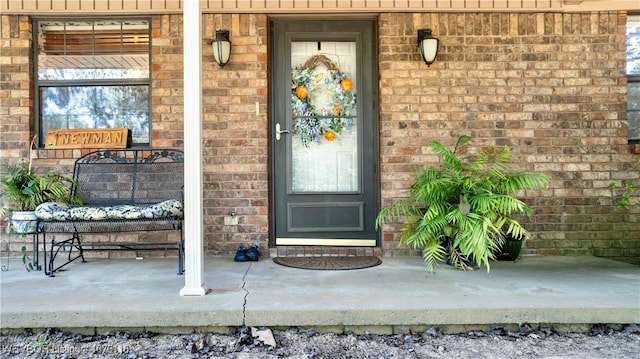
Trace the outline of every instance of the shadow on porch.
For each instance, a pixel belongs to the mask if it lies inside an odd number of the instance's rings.
[[[640,267],[633,265],[595,257],[524,257],[518,262],[494,262],[490,271],[462,272],[442,265],[434,275],[427,274],[420,258],[382,258],[382,264],[372,268],[348,271],[310,271],[279,266],[267,257],[255,262],[236,263],[229,257],[207,257],[205,261],[205,284],[211,291],[204,297],[180,297],[179,292],[184,285],[184,278],[175,274],[175,259],[91,259],[86,263],[74,263],[51,279],[40,272],[25,272],[17,259],[12,259],[9,271],[2,272],[0,318],[3,332],[26,328],[59,328],[82,333],[91,333],[119,329],[177,333],[198,330],[225,332],[234,327],[247,326],[287,327],[296,326],[336,332],[366,332],[384,334],[423,330],[436,325],[449,332],[494,326],[509,326],[524,323],[535,325],[552,325],[562,331],[585,331],[593,324],[617,324],[640,323]]]

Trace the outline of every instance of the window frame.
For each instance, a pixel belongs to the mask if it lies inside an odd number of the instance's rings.
[[[34,117],[35,119],[34,127],[35,133],[38,139],[38,148],[45,148],[46,133],[42,133],[43,128],[41,102],[41,89],[49,87],[116,86],[148,86],[148,137],[149,141],[145,143],[129,143],[127,147],[135,147],[140,148],[151,147],[153,122],[152,105],[153,92],[152,81],[152,18],[147,16],[138,16],[134,17],[120,16],[112,17],[36,17],[32,18],[32,41],[33,70]],[[89,22],[110,21],[146,21],[148,24],[148,62],[149,66],[148,71],[148,77],[145,79],[96,79],[80,80],[76,79],[70,80],[40,80],[38,74],[39,68],[38,23],[47,21],[70,22],[78,21]]]

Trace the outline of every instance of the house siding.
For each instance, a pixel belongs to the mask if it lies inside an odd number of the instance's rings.
[[[380,180],[382,206],[404,196],[415,167],[438,164],[428,145],[432,139],[452,146],[459,135],[472,134],[477,145],[507,145],[513,148],[514,162],[519,169],[545,173],[552,179],[548,189],[523,192],[524,199],[535,208],[535,216],[521,218],[533,235],[523,253],[539,255],[596,255],[640,264],[640,206],[635,196],[630,209],[617,209],[618,194],[607,187],[610,181],[639,183],[640,170],[636,148],[627,144],[626,118],[625,37],[626,12],[545,13],[413,13],[389,12],[378,14]],[[239,244],[259,243],[265,249],[269,241],[268,80],[268,16],[264,14],[238,14],[214,13],[203,15],[203,145],[204,250],[206,255],[232,255]],[[23,15],[2,15],[0,33],[0,133],[3,164],[28,158],[28,142],[34,130],[30,17]],[[182,14],[152,15],[152,146],[157,147],[183,147]],[[416,51],[416,33],[418,28],[431,28],[442,44],[436,62],[427,68]],[[230,29],[233,44],[231,62],[222,69],[213,63],[210,43],[216,28]],[[38,150],[37,167],[54,167],[70,173],[74,161],[83,150]],[[399,244],[400,223],[384,225],[379,248],[373,253],[388,256],[418,255]],[[22,240],[2,234],[2,250],[19,251]],[[233,211],[238,214],[239,226],[223,226],[223,217]],[[143,235],[127,234],[133,240]]]

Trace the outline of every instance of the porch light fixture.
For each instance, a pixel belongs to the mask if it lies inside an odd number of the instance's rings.
[[[435,61],[438,51],[439,41],[437,38],[433,37],[431,29],[419,29],[417,33],[418,46],[422,57],[424,61],[428,67]]]
[[[216,30],[216,37],[212,44],[213,52],[213,56],[215,61],[221,68],[228,63],[230,57],[231,43],[229,39],[229,30]]]

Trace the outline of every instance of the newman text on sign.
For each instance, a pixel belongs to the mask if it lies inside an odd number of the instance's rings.
[[[129,130],[126,128],[113,128],[109,129],[53,129],[48,131],[45,147],[49,149],[93,148],[127,148],[127,143]]]

